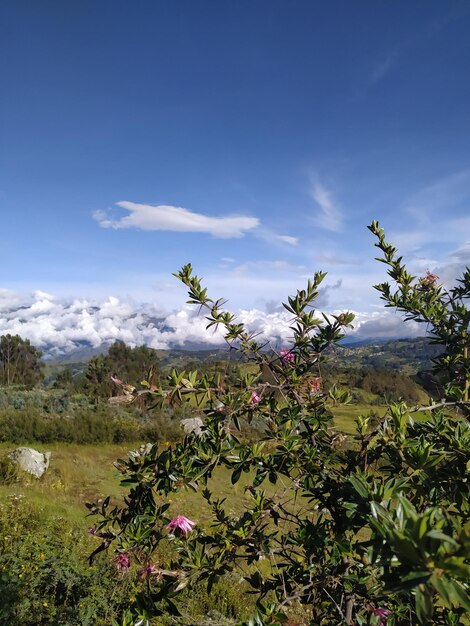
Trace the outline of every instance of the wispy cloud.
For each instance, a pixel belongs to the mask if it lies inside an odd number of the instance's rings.
[[[372,67],[370,74],[370,81],[374,83],[378,82],[387,76],[407,56],[423,47],[428,41],[434,39],[456,19],[461,19],[468,11],[468,6],[457,7],[455,6],[445,15],[438,18],[423,23],[419,29],[413,31],[412,35],[405,38],[398,42],[384,55],[376,60]]]
[[[398,245],[401,252],[417,252],[432,244],[446,244],[456,247],[462,244],[462,240],[470,231],[470,216],[467,209],[470,204],[470,169],[466,168],[438,179],[414,192],[402,204],[407,218],[402,221],[407,224],[407,229],[389,233],[391,240]]]
[[[333,253],[320,253],[312,255],[316,263],[325,263],[329,265],[342,266],[360,265],[362,261],[360,258],[346,257],[339,254]]]
[[[470,240],[464,243],[457,249],[451,252],[449,256],[454,257],[460,261],[464,262],[468,264],[470,263]]]
[[[227,216],[215,217],[197,213],[185,208],[168,205],[155,205],[143,204],[126,201],[120,201],[115,204],[129,212],[128,215],[115,219],[110,218],[108,213],[103,211],[96,211],[92,217],[104,228],[123,229],[128,229],[132,228],[151,231],[166,231],[207,233],[219,238],[236,238],[244,236],[246,232],[257,228],[261,222],[258,218],[250,216]]]
[[[297,237],[292,236],[288,235],[277,235],[276,238],[280,241],[287,244],[292,246],[296,246],[299,242],[299,238]]]
[[[258,272],[262,270],[263,274],[270,272],[289,272],[298,275],[307,269],[305,265],[298,265],[290,263],[284,260],[258,260],[256,261],[248,261],[233,268],[233,271],[238,272],[254,271]]]
[[[430,217],[434,217],[437,212],[438,219],[444,210],[446,218],[450,208],[454,208],[458,209],[463,207],[467,210],[470,199],[470,167],[445,176],[418,190],[409,197],[405,203],[405,208],[409,214],[417,219],[421,222],[426,223]]]
[[[262,240],[272,245],[280,247],[282,243],[282,247],[285,247],[284,243],[292,247],[296,246],[300,242],[298,237],[286,234],[280,234],[274,230],[265,226],[260,226],[253,231],[253,235]]]
[[[319,210],[313,219],[315,224],[321,228],[335,232],[339,232],[342,230],[343,216],[341,211],[332,199],[332,192],[321,183],[318,178],[314,177],[311,182],[310,195],[318,206]]]
[[[433,272],[437,274],[440,278],[440,282],[447,286],[454,285],[456,284],[457,280],[461,278],[467,268],[470,267],[470,241],[465,241],[459,248],[452,250],[444,261],[433,265]]]
[[[403,50],[403,45],[398,45],[392,50],[383,58],[376,61],[372,69],[371,76],[371,81],[374,83],[379,81],[385,77],[391,70],[398,59],[401,51]]]

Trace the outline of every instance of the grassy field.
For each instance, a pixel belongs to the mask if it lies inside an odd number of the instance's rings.
[[[0,484],[0,595],[5,602],[3,608],[0,602],[0,624],[51,624],[65,626],[111,626],[110,616],[117,615],[121,605],[128,606],[138,584],[138,570],[134,568],[127,577],[117,575],[112,564],[112,555],[102,554],[91,568],[86,559],[97,546],[96,539],[88,534],[87,529],[95,520],[87,516],[86,501],[93,501],[111,494],[114,501],[120,501],[128,489],[121,488],[114,460],[127,457],[128,451],[139,445],[32,445],[35,449],[52,452],[49,469],[40,480],[24,475],[11,484]],[[217,582],[210,595],[202,584],[181,597],[179,604],[183,617],[177,622],[168,616],[152,622],[152,626],[168,626],[176,624],[234,624],[233,618],[246,618],[253,610],[254,597],[243,594],[248,584],[241,584],[240,577],[235,575]],[[209,525],[213,518],[200,494],[188,489],[170,497],[168,516],[185,515],[201,526]],[[221,468],[209,485],[215,496],[226,499],[226,510],[231,515],[237,515],[247,497],[244,490],[245,476],[235,485],[231,485],[228,471]],[[14,445],[4,444],[0,446],[0,457]],[[69,596],[64,599],[61,591],[64,586],[70,588]],[[208,615],[213,615],[215,621],[206,621]],[[112,607],[105,603],[111,595]],[[36,618],[30,614],[34,607]],[[9,572],[6,581],[3,572]],[[267,489],[274,489],[268,482]]]
[[[85,503],[103,498],[109,495],[116,501],[121,501],[127,489],[120,486],[120,476],[113,463],[119,458],[126,458],[129,451],[138,447],[140,443],[82,445],[62,443],[43,444],[33,442],[28,445],[42,452],[51,451],[50,468],[40,480],[24,475],[19,482],[5,483],[0,482],[0,504],[19,497],[29,502],[40,514],[44,520],[59,516],[73,524],[78,525],[84,529],[92,523],[91,519],[86,517],[87,511]],[[368,404],[333,406],[334,425],[347,436],[355,433],[354,421],[358,415],[372,415],[383,416],[387,407]],[[200,495],[189,490],[172,496],[170,514],[183,514],[201,524],[209,523],[208,511]],[[227,471],[221,467],[212,482],[211,488],[216,496],[227,499],[227,505],[232,513],[236,513],[243,505],[245,483],[242,477],[238,484],[232,485]],[[11,443],[0,443],[0,458],[17,446]],[[415,419],[424,419],[425,415],[413,414]],[[270,487],[268,482],[265,488],[269,491]]]
[[[124,491],[119,485],[118,473],[112,464],[117,458],[127,454],[132,444],[118,446],[114,445],[40,444],[31,443],[30,446],[42,452],[50,450],[52,454],[49,469],[41,479],[30,478],[25,475],[20,481],[9,484],[0,484],[0,501],[6,501],[18,495],[28,499],[34,506],[41,510],[44,517],[61,516],[73,522],[87,526],[85,502],[109,495],[117,497],[123,495]],[[2,443],[0,447],[0,455],[15,447],[11,444]]]
[[[0,592],[10,599],[3,613],[0,606],[0,623],[45,624],[60,624],[64,626],[105,626],[110,624],[109,611],[118,616],[122,604],[131,601],[134,582],[117,578],[109,554],[98,558],[100,570],[87,565],[86,558],[96,546],[96,540],[85,531],[95,520],[87,515],[86,502],[110,496],[116,502],[122,501],[127,489],[120,486],[120,476],[113,463],[119,458],[126,458],[129,450],[137,448],[140,444],[41,444],[32,442],[28,445],[42,452],[51,451],[50,467],[44,476],[38,480],[23,474],[17,481],[0,483],[0,525],[5,546],[0,554],[0,565],[11,574]],[[232,624],[231,617],[239,617],[247,611],[253,596],[244,596],[242,588],[232,580],[221,580],[209,597],[202,587],[182,600],[182,607],[187,613],[182,623],[205,624],[210,622],[197,620],[214,610],[228,620],[215,623]],[[229,515],[237,515],[250,496],[244,491],[249,475],[243,475],[238,483],[231,485],[229,471],[219,468],[209,486],[215,497],[226,498],[225,509]],[[201,494],[188,490],[170,496],[169,516],[185,515],[201,526],[207,526],[213,520]],[[368,404],[332,407],[335,426],[347,435],[354,432],[354,420],[358,415],[383,414],[386,407]],[[64,585],[64,580],[79,592],[59,601],[57,589]],[[264,487],[270,496],[277,489],[289,488],[288,484],[272,486],[267,480]],[[32,602],[41,616],[41,621],[28,621]],[[1,443],[0,458],[17,446],[11,443]],[[14,583],[34,567],[21,587]],[[154,623],[161,626],[176,624],[169,618]],[[302,616],[296,616],[292,624],[306,624]],[[115,593],[111,609],[108,603],[110,589]]]
[[[19,494],[40,510],[45,518],[59,515],[86,528],[90,521],[86,517],[85,501],[95,501],[108,495],[120,500],[126,491],[119,485],[119,475],[113,463],[119,458],[126,458],[129,450],[136,448],[139,444],[128,443],[119,445],[104,444],[86,445],[60,443],[52,444],[41,444],[32,442],[30,446],[42,452],[50,450],[52,454],[49,470],[40,480],[24,476],[19,483],[5,484],[0,483],[0,502],[6,502]],[[372,412],[382,416],[386,407],[361,404],[333,407],[334,423],[337,428],[346,434],[354,433],[354,420],[359,415],[366,415]],[[232,486],[222,469],[218,478],[215,482],[218,496],[228,498],[231,506],[235,507],[242,496],[244,488],[243,481]],[[197,504],[199,496],[189,492],[184,495],[184,507],[190,517],[188,509],[193,509],[193,515],[197,517],[204,514]],[[0,457],[17,446],[10,443],[0,443]],[[173,508],[178,508],[183,496],[174,496]],[[204,517],[197,521],[205,522]]]
[[[36,449],[43,452],[49,449],[52,453],[49,469],[40,480],[22,474],[20,481],[9,484],[0,484],[0,504],[7,503],[19,498],[29,503],[40,515],[44,521],[59,517],[74,525],[78,525],[84,530],[92,524],[93,518],[87,517],[85,502],[96,501],[109,495],[117,502],[122,500],[129,488],[120,486],[120,476],[114,465],[115,459],[127,457],[128,451],[139,446],[129,444],[125,446],[73,445],[48,446],[31,444]],[[183,514],[202,525],[209,523],[210,519],[209,512],[199,493],[189,490],[170,496],[171,506],[169,516]],[[211,488],[217,497],[226,498],[228,511],[233,515],[242,508],[246,481],[243,476],[237,484],[231,485],[229,472],[220,467],[211,483]],[[12,445],[2,444],[0,448],[0,456],[11,449]]]

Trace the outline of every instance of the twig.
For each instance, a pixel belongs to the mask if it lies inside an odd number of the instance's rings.
[[[470,401],[462,401],[450,402],[444,401],[439,403],[434,404],[424,407],[417,407],[410,409],[410,413],[418,412],[431,411],[443,407],[449,407],[453,406],[460,407],[465,407],[470,406]]]

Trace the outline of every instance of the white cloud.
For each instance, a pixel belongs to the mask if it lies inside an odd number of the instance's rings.
[[[333,201],[332,196],[332,192],[325,187],[318,179],[313,179],[311,185],[310,194],[313,199],[320,209],[314,218],[314,223],[321,228],[335,232],[340,232],[342,229],[343,216],[340,210]]]
[[[355,328],[347,333],[349,337],[357,339],[366,339],[371,338],[386,339],[422,336],[426,334],[426,325],[411,320],[406,322],[401,315],[382,311],[367,313],[355,312],[356,317],[353,323]]]
[[[8,307],[4,304],[0,313],[0,334],[17,334],[29,340],[50,357],[72,354],[86,345],[96,348],[108,345],[116,340],[122,340],[131,345],[146,345],[155,348],[215,346],[223,343],[222,328],[216,331],[206,330],[207,321],[203,315],[199,315],[196,307],[185,306],[182,310],[164,314],[156,306],[110,297],[102,301],[91,301],[87,299],[64,300],[36,292],[32,297],[15,296],[15,304]],[[258,335],[260,340],[277,347],[288,344],[293,334],[289,328],[291,317],[286,310],[277,308],[263,311],[257,308],[240,310],[236,318],[245,324],[248,330]],[[352,337],[362,338],[371,337],[394,337],[415,336],[425,333],[425,327],[412,322],[404,323],[401,317],[385,311],[367,313],[357,313],[354,330],[347,333]],[[322,307],[328,303],[330,291],[341,287],[339,282],[324,290],[318,304]]]
[[[280,248],[285,246],[281,246],[280,244],[286,244],[290,246],[295,246],[299,243],[299,238],[294,236],[283,234],[279,234],[273,230],[264,226],[256,229],[253,233],[256,237]]]
[[[233,268],[232,272],[243,273],[253,271],[257,272],[261,271],[265,274],[271,272],[277,272],[296,273],[298,277],[301,272],[305,272],[307,266],[292,264],[284,260],[260,260],[256,261],[248,261]]]
[[[456,247],[462,243],[462,237],[470,233],[470,217],[468,211],[470,200],[470,169],[467,168],[436,180],[432,183],[419,189],[407,198],[403,204],[406,215],[402,222],[407,225],[406,230],[398,230],[389,232],[389,238],[398,248],[401,254],[408,254],[423,255],[423,249],[428,255],[430,246],[434,246],[433,256],[441,249],[443,245]],[[460,258],[461,262],[468,261],[468,254],[466,259]],[[441,259],[440,263],[445,262]]]
[[[325,263],[329,265],[342,266],[342,265],[346,266],[359,265],[363,262],[358,258],[346,257],[341,255],[334,252],[328,253],[317,253],[315,252],[312,256],[316,264],[317,263]]]
[[[153,231],[196,232],[207,233],[219,238],[235,238],[244,236],[246,232],[259,226],[260,222],[257,217],[242,216],[213,217],[191,211],[185,208],[168,205],[153,205],[143,204],[125,201],[115,203],[121,208],[126,210],[130,213],[118,219],[110,219],[105,211],[96,211],[93,215],[94,219],[104,228],[123,229],[134,228]]]
[[[442,177],[414,192],[405,202],[404,206],[408,213],[422,225],[434,225],[436,220],[446,219],[450,209],[459,208],[467,209],[470,196],[470,169],[467,168]]]
[[[283,242],[293,246],[297,245],[299,241],[299,238],[297,237],[292,236],[288,235],[277,235],[277,239]]]
[[[470,241],[467,241],[460,246],[457,250],[451,252],[450,256],[455,258],[465,263],[470,263]]]

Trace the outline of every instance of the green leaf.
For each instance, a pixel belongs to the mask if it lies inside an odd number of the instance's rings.
[[[231,478],[231,482],[232,484],[236,484],[240,478],[242,472],[242,468],[240,467],[233,472]]]
[[[361,477],[354,475],[349,476],[349,481],[360,496],[365,499],[368,499],[369,495],[368,486],[366,481]]]
[[[421,624],[425,624],[429,621],[432,616],[433,612],[433,607],[432,598],[428,588],[426,586],[424,589],[418,588],[415,593],[415,607],[418,620]]]

